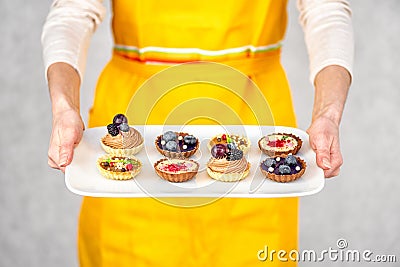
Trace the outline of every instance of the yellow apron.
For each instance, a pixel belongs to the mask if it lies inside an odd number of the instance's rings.
[[[125,113],[130,101],[143,83],[156,73],[166,68],[168,64],[201,60],[223,63],[239,70],[256,82],[268,103],[276,125],[296,126],[288,83],[280,61],[280,45],[286,26],[286,0],[264,0],[256,1],[230,0],[219,3],[211,0],[195,1],[113,0],[113,27],[115,46],[112,58],[102,73],[97,86],[94,104],[90,114],[89,127],[107,125],[116,113]],[[161,200],[149,198],[118,199],[85,197],[81,209],[78,244],[80,262],[82,267],[123,266],[295,266],[295,262],[259,261],[257,253],[267,246],[271,250],[297,250],[298,214],[298,198],[272,199],[253,199],[223,198],[216,201],[198,198],[170,199]],[[165,96],[155,105],[151,116],[145,118],[139,111],[131,123],[165,124],[165,116],[181,102],[204,96],[226,103],[236,113],[244,124],[257,124],[243,102],[215,86],[205,84],[195,88],[191,85],[183,86]],[[167,122],[173,124],[186,123],[178,117]],[[210,123],[205,118],[192,123]],[[210,203],[195,207],[197,203]],[[230,117],[223,123],[231,123]],[[210,110],[218,114],[220,110]],[[195,103],[191,108],[198,108]],[[175,204],[169,205],[162,202]]]

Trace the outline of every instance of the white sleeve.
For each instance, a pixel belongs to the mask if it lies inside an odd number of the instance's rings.
[[[354,52],[354,43],[353,30],[351,16],[351,10],[347,0],[297,0],[297,5],[300,12],[300,23],[303,29],[310,62],[310,80],[313,85],[315,77],[319,71],[329,65],[338,65],[347,69],[352,77],[352,72]]]
[[[103,4],[103,0],[54,0],[43,28],[41,40],[42,40],[43,56],[46,74],[49,66],[54,63],[59,62],[68,63],[77,70],[82,80],[85,68],[87,50],[90,43],[90,39],[98,24],[100,24],[105,15],[105,8]]]

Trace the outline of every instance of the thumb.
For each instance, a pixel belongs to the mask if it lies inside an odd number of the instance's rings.
[[[65,167],[71,163],[73,156],[74,142],[63,142],[60,147],[59,154],[59,162],[60,162],[59,166],[61,167]]]
[[[80,140],[81,136],[78,132],[72,129],[70,130],[66,130],[60,138],[61,142],[59,150],[59,157],[60,167],[64,167],[70,164],[71,164],[74,152],[75,144],[78,144]]]
[[[332,168],[331,162],[330,151],[330,146],[329,142],[326,142],[320,139],[318,141],[314,142],[310,142],[312,147],[316,154],[316,162],[319,167],[325,170],[328,170]]]

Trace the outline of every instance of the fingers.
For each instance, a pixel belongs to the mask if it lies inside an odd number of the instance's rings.
[[[308,130],[310,144],[312,148],[316,154],[316,162],[317,166],[324,170],[324,176],[327,178],[333,177],[338,175],[340,171],[340,168],[343,163],[342,155],[340,150],[340,146],[338,133],[338,129],[325,121],[321,122],[316,121],[318,122],[314,122]]]
[[[83,130],[82,126],[78,124],[77,125],[59,126],[53,127],[53,130],[50,142],[48,154],[48,165],[53,168],[59,169],[65,173],[65,167],[71,164],[73,157],[74,149],[78,144],[82,138]]]
[[[70,140],[66,140],[59,145],[50,145],[49,149],[48,158],[48,165],[53,168],[58,169],[62,170],[61,171],[65,172],[65,167],[69,165],[72,162],[74,145],[75,142]]]
[[[331,145],[330,154],[330,158],[331,168],[327,170],[324,171],[325,177],[328,178],[337,176],[340,172],[340,168],[343,163],[343,160],[342,155],[340,150],[340,146],[338,138],[334,138]]]

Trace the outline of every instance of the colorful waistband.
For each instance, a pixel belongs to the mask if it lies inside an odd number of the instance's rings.
[[[272,45],[258,46],[248,45],[239,47],[217,50],[207,50],[196,48],[181,48],[159,47],[155,47],[155,46],[139,48],[134,46],[130,46],[118,44],[114,45],[114,53],[125,58],[136,61],[148,63],[164,63],[169,64],[199,61],[206,61],[221,62],[229,60],[264,57],[268,52],[280,50],[282,44],[281,42]]]

